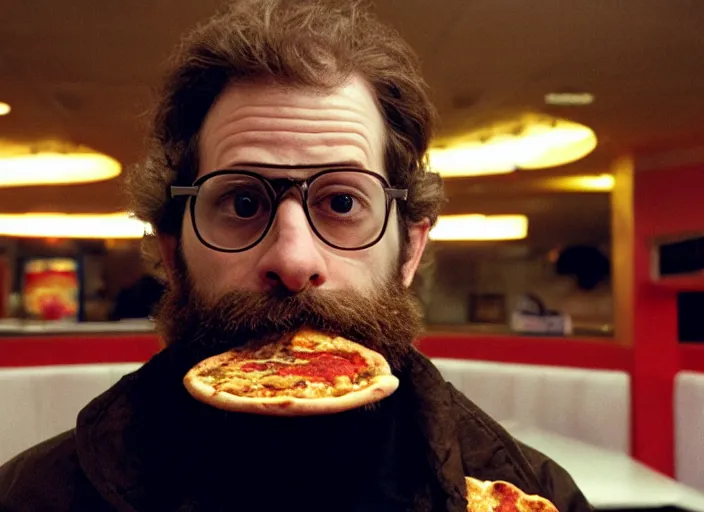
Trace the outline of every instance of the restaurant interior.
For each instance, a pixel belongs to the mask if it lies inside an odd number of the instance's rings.
[[[374,0],[375,11],[402,34],[418,54],[441,122],[427,159],[444,178],[447,201],[430,236],[430,248],[413,285],[423,311],[425,327],[416,347],[432,359],[446,378],[522,440],[543,451],[567,468],[597,510],[665,509],[704,512],[704,63],[704,3],[687,0],[620,2],[547,1]],[[166,60],[183,32],[215,12],[220,1],[128,0],[121,2],[8,0],[0,18],[0,411],[0,463],[43,439],[71,427],[80,408],[124,374],[140,366],[163,346],[150,318],[163,290],[162,274],[145,264],[140,245],[154,230],[129,214],[122,189],[125,171],[142,159],[148,114]]]

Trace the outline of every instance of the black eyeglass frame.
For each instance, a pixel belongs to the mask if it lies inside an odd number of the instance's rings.
[[[305,179],[283,178],[269,179],[256,172],[236,169],[225,169],[217,170],[202,176],[193,182],[191,186],[170,185],[170,194],[172,198],[185,197],[190,200],[190,213],[192,226],[199,241],[205,246],[213,250],[226,253],[237,253],[246,251],[256,246],[265,238],[274,222],[279,205],[290,189],[296,187],[301,195],[303,208],[309,225],[318,238],[327,245],[335,249],[345,251],[356,251],[366,249],[373,246],[379,242],[386,232],[392,204],[394,200],[406,201],[408,197],[408,189],[393,188],[383,176],[375,172],[363,169],[351,168],[335,168],[321,171]],[[353,172],[368,175],[375,178],[380,182],[386,196],[386,208],[384,222],[378,236],[370,242],[358,247],[350,248],[338,246],[328,241],[318,230],[313,223],[308,207],[308,190],[312,182],[321,176],[341,172]],[[228,174],[249,176],[262,182],[272,201],[272,210],[267,224],[261,235],[252,243],[240,249],[225,249],[212,244],[203,238],[198,228],[196,220],[195,206],[200,188],[207,181],[215,177]],[[280,190],[277,194],[277,184]]]

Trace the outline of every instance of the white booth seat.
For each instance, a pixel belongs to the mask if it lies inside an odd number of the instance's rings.
[[[0,368],[0,465],[25,449],[75,426],[77,414],[87,403],[107,389],[124,375],[140,367],[139,363],[101,364],[8,368]]]
[[[496,420],[507,425],[514,424],[541,429],[612,451],[630,454],[631,418],[630,376],[624,371],[596,370],[534,365],[497,363],[471,360],[433,359],[435,363],[445,378]]]
[[[674,405],[675,439],[675,459],[676,479],[689,486],[704,491],[704,373],[686,372],[679,372],[675,380],[675,401]]]
[[[446,378],[497,420],[550,431],[611,450],[629,453],[630,413],[629,378],[625,373],[459,360],[435,359],[435,363]],[[119,364],[106,363],[102,364],[15,368],[0,368],[0,464],[28,447],[73,427],[78,412],[92,399],[115,383],[121,376],[138,368],[141,364],[131,363]]]

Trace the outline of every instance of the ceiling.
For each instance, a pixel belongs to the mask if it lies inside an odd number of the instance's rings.
[[[394,25],[419,53],[443,125],[437,142],[529,112],[543,112],[589,124],[601,141],[596,152],[582,161],[548,173],[604,172],[616,154],[686,147],[704,142],[704,38],[701,34],[704,5],[700,0],[640,0],[636,2],[596,2],[592,0],[377,0],[377,9],[382,18]],[[0,118],[0,138],[22,141],[56,138],[89,146],[130,165],[139,160],[152,87],[157,83],[165,60],[183,32],[214,11],[219,3],[212,0],[125,0],[118,2],[35,0],[4,0],[0,22],[0,100],[12,104],[12,114]],[[471,211],[530,214],[533,234],[594,238],[608,234],[608,197],[604,194],[557,194],[538,191],[529,185],[540,170],[509,177],[448,181],[448,212]],[[0,212],[44,211],[93,212],[121,210],[120,178],[103,183],[45,188],[0,189]],[[547,107],[542,99],[546,93],[566,90],[591,92],[597,100],[587,107]]]

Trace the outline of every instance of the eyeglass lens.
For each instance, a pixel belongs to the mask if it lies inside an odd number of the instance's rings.
[[[306,208],[311,225],[319,237],[331,245],[347,249],[362,247],[376,239],[383,229],[386,220],[387,202],[384,186],[376,177],[367,174],[351,171],[337,171],[319,175],[311,182],[307,192]],[[212,246],[227,250],[236,250],[245,248],[257,242],[265,233],[273,221],[275,199],[273,190],[265,181],[254,176],[243,174],[229,173],[214,176],[201,184],[195,205],[194,213],[196,228],[203,239]]]

